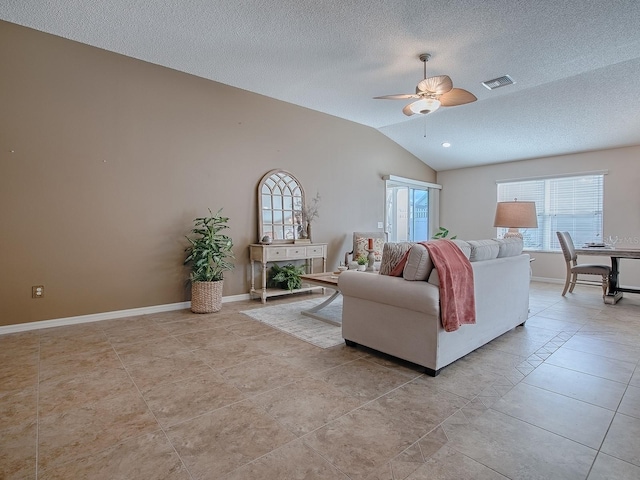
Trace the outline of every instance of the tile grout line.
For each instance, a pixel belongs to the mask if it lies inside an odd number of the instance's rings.
[[[307,437],[321,429],[345,416],[353,413],[395,391],[411,383],[420,378],[425,377],[424,372],[401,385],[373,399],[366,402],[358,407],[307,433],[299,437],[298,437],[306,445],[349,478],[349,475],[343,472],[320,452],[304,442],[304,437]],[[438,428],[442,426],[447,419],[459,412],[473,401],[461,396],[435,386],[427,386],[430,388],[434,388],[466,400],[466,403],[440,423],[427,432],[406,448],[386,461],[385,463],[389,463],[395,458],[400,455],[409,448],[415,444],[417,444],[419,448],[423,459],[425,458],[419,445],[419,441],[427,436]],[[448,438],[443,428],[444,435]],[[393,475],[392,468],[391,471]]]
[[[327,458],[319,451],[312,446],[307,444],[304,437],[308,437],[319,430],[329,425],[338,421],[339,419],[351,414],[376,401],[390,393],[403,387],[425,375],[421,374],[375,398],[370,400],[355,408],[326,423],[311,431],[304,434],[297,438],[303,442],[308,447],[348,478],[352,478],[345,472],[344,472],[336,465]],[[362,360],[362,357],[340,365],[340,366],[344,365],[355,362],[357,360]],[[336,389],[336,387],[321,379],[319,380],[331,387]],[[378,365],[384,368],[388,368],[382,365]],[[331,368],[338,368],[338,366]],[[391,462],[391,459],[387,460]]]
[[[38,368],[37,381],[36,406],[37,410],[36,415],[36,422],[37,426],[36,431],[36,479],[38,475],[38,456],[39,448],[38,450],[39,438],[39,419],[40,421],[39,414],[40,393],[39,390],[40,390],[41,364],[42,364],[40,360],[41,354],[41,344],[42,346],[41,339],[43,337],[39,337],[38,342]],[[124,368],[127,373],[128,377],[133,383],[137,390],[141,396],[147,407],[160,428],[160,430],[164,433],[165,437],[173,449],[176,454],[180,459],[183,466],[190,477],[193,478],[190,472],[184,463],[184,462],[171,442],[168,437],[164,427],[162,427],[162,426],[153,412],[149,406],[144,396],[140,390],[140,389],[132,378],[127,368],[121,358],[116,351],[117,356]],[[378,400],[386,395],[403,387],[419,378],[424,375],[417,375],[417,376],[410,380],[381,395],[352,410],[341,415],[332,421],[335,421],[357,410]],[[326,423],[322,426],[300,437],[296,437],[296,439],[290,441],[283,445],[287,445],[293,442],[297,439],[302,439],[303,444],[304,442],[304,438],[305,436],[317,431],[318,429],[322,428],[332,422],[328,423]],[[376,363],[376,365],[378,365],[384,368],[388,368],[388,369],[393,371],[394,369],[389,368],[384,365],[374,362],[369,359],[365,358],[358,358],[367,361],[371,361],[371,363]],[[130,437],[130,439],[127,439],[123,441],[121,441],[112,446],[106,448],[112,448],[129,440],[137,437]],[[250,400],[254,397],[248,397],[241,400],[237,401],[239,402],[235,402],[232,404],[236,404],[243,401]],[[607,428],[607,432],[601,443],[599,448],[598,449],[598,453],[599,453],[603,443],[609,431]],[[589,474],[590,473],[592,468],[593,468],[595,462],[595,458],[597,458],[597,453],[596,456],[593,461],[589,470]],[[616,409],[616,413],[621,404],[624,393],[619,402],[618,401],[618,406]],[[327,460],[325,459],[327,462],[339,471],[341,471],[340,469]],[[625,394],[628,390],[628,387],[631,386],[629,382],[630,382],[630,379],[628,383],[627,381],[627,386],[625,389]],[[636,371],[637,371],[639,367],[640,363],[636,362],[635,372]],[[265,410],[265,413],[275,420],[279,424],[280,424],[278,421],[267,412]],[[167,332],[167,336],[175,338],[175,335],[170,334]],[[182,377],[180,380],[176,380],[172,382],[166,382],[169,383],[174,383],[178,381],[183,381]],[[269,392],[282,387],[284,386],[278,386],[280,387],[276,387],[273,389],[269,390]],[[218,374],[210,365],[207,365],[211,370]],[[314,449],[315,452],[323,458],[324,458],[320,452],[318,452]],[[472,401],[473,400],[469,400],[465,405],[466,406],[468,406]],[[446,392],[447,390],[434,386],[436,388]],[[348,362],[346,362],[347,364],[353,362],[358,359],[354,359]],[[112,349],[115,350],[114,345],[109,342]],[[420,448],[420,452],[424,460],[424,454]],[[250,462],[248,462],[245,465],[249,464],[259,459],[255,459]],[[558,436],[563,437],[563,435],[555,434],[553,433],[555,432],[549,432],[551,433]],[[493,408],[491,407],[487,407],[487,410],[493,410]],[[167,431],[168,430],[174,425],[171,425],[167,427]],[[462,411],[464,407],[463,405],[458,411]],[[612,422],[608,425],[610,429],[613,421],[612,417]],[[531,373],[533,373],[537,367],[534,367]],[[264,410],[264,407],[263,407],[259,405],[257,406]],[[604,378],[602,377],[598,377],[594,375],[591,376],[598,378]],[[446,436],[446,432],[445,433],[446,438],[448,443],[448,436]],[[257,458],[261,458],[268,454],[266,454]],[[332,368],[336,368],[337,367],[332,367],[328,369],[326,370],[329,370]],[[296,382],[292,382],[288,384],[286,385],[289,385]],[[563,343],[567,341],[568,339],[567,340],[563,340]],[[266,393],[268,392],[261,392],[261,394]],[[576,332],[574,332],[572,336],[576,334]],[[568,439],[569,440],[575,442],[574,440]],[[625,460],[620,459],[621,461],[625,461],[627,463]],[[526,374],[523,379],[527,377]],[[195,378],[193,377],[186,377],[189,378]],[[208,411],[204,414],[209,413]],[[318,379],[322,381],[324,380],[320,379]],[[537,426],[536,426],[538,428],[542,428]],[[562,368],[566,368],[564,367],[559,367]],[[572,369],[568,369],[566,370],[570,370]],[[581,372],[579,373],[583,373],[585,372]],[[448,393],[452,393],[454,392],[450,392]],[[573,397],[569,397],[567,398],[571,398]],[[588,403],[590,402],[586,402],[584,403]],[[219,408],[223,408],[225,407],[221,407]],[[606,407],[602,407],[600,408],[604,408]],[[450,418],[450,416],[446,418]],[[138,437],[142,435],[142,434],[138,436]],[[581,442],[577,442],[575,443],[579,443]],[[590,448],[592,447],[588,447],[586,448]],[[327,385],[331,386],[330,384]],[[454,414],[457,413],[456,411]],[[418,442],[419,440],[415,441]],[[570,347],[569,350],[571,350]],[[103,451],[107,449],[102,450]],[[345,364],[340,364],[343,365]],[[552,364],[547,364],[550,365]],[[542,387],[537,387],[540,388]],[[553,392],[556,393],[558,392]],[[463,398],[465,397],[460,397]],[[214,409],[217,410],[219,409]],[[198,417],[193,417],[196,418]],[[524,422],[527,423],[529,422]],[[310,448],[309,446],[307,445]]]
[[[596,456],[593,461],[589,469],[587,476],[587,479],[592,470],[604,444],[615,419],[618,413],[618,411],[626,393],[628,391],[629,383],[627,383],[625,390],[621,396],[615,411],[608,426],[606,431],[598,448]],[[615,455],[611,455],[612,457],[624,462],[631,463],[627,461],[617,457]],[[607,453],[601,452],[605,455]]]
[[[191,480],[195,480],[189,469],[171,441],[162,425],[158,420],[155,414],[148,404],[137,384],[131,376],[127,368],[111,341],[109,341],[113,350],[125,371],[138,392],[149,412],[153,417],[172,449],[177,456],[188,475]],[[119,445],[131,439],[140,437],[147,434],[141,434],[117,443],[114,445]],[[113,447],[113,445],[103,450],[103,451]]]
[[[619,411],[620,406],[629,387],[631,378],[627,383],[620,382],[588,373],[562,366],[547,364],[553,366],[580,373],[596,378],[602,379],[625,385],[625,389],[621,396],[617,406],[613,410],[608,408],[578,399],[541,387],[534,385],[530,385],[536,388],[578,401],[613,412],[613,415],[598,447],[594,448],[554,432],[552,432],[539,426],[513,416],[503,412],[498,412],[529,424],[535,427],[540,428],[548,432],[579,444],[596,451],[596,453],[585,478],[588,478],[600,453],[615,418]],[[577,351],[581,353],[590,353],[596,356],[603,358],[611,359],[612,358],[594,353],[577,350],[566,347],[568,350]],[[565,340],[562,346],[557,348],[565,347],[565,344],[572,338],[579,333],[580,329],[578,332],[574,332],[570,337]],[[638,362],[636,362],[636,366],[631,377],[633,376],[638,367]],[[618,458],[618,460],[628,463],[627,461],[612,455],[614,458]],[[542,363],[542,364],[546,364],[546,358]],[[563,333],[570,333],[568,332],[560,332]]]

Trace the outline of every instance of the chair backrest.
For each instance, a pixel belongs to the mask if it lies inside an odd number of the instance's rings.
[[[376,258],[376,261],[381,261],[384,244],[387,240],[386,233],[378,231],[379,232],[354,232],[353,237],[353,248],[352,253],[354,261],[360,255],[368,256],[368,252],[366,250],[368,247],[368,239],[372,237],[373,241],[374,254]]]
[[[569,232],[559,232],[558,230],[557,235],[564,257],[566,262],[575,262],[577,258],[574,245]]]

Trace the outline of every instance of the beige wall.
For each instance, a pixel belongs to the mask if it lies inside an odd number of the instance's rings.
[[[256,186],[263,174],[276,167],[290,170],[302,183],[308,195],[321,194],[320,218],[313,225],[314,241],[329,242],[329,266],[334,268],[348,247],[353,230],[374,230],[383,217],[384,173],[434,182],[435,172],[374,129],[258,95],[0,21],[0,219],[2,230],[0,249],[0,325],[4,325],[188,301],[183,249],[193,218],[223,207],[223,213],[230,217],[230,234],[235,241],[236,269],[225,276],[224,296],[248,293],[249,283],[248,243],[257,241]],[[45,285],[45,299],[31,300],[31,285]]]
[[[626,246],[640,249],[640,147],[623,148],[501,164],[496,165],[439,172],[436,181],[443,186],[441,197],[441,223],[463,239],[494,238],[497,230],[493,227],[497,191],[496,180],[607,170],[604,186],[604,237],[611,235],[626,239]],[[535,261],[532,265],[533,275],[537,277],[563,279],[566,271],[561,254],[534,252]],[[640,286],[640,260],[621,260],[621,284]],[[579,257],[581,263],[610,263],[609,258],[593,257]]]

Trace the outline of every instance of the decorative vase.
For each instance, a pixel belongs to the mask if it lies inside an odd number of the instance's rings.
[[[208,282],[192,282],[191,307],[191,311],[194,313],[214,313],[221,310],[222,302],[222,294],[223,280],[218,281]]]
[[[366,270],[369,271],[374,271],[375,256],[373,248],[368,248],[366,249],[369,253],[368,254],[367,260],[368,258],[368,264]]]
[[[306,229],[306,238],[311,242],[312,242],[311,238],[311,223],[309,222],[307,222]]]

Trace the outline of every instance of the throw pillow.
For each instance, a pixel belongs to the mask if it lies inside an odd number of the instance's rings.
[[[422,281],[426,280],[434,267],[433,263],[425,246],[420,244],[415,244],[410,248],[408,257],[403,270],[403,276],[405,280],[412,281]]]
[[[388,242],[384,244],[381,264],[380,267],[379,274],[384,275],[390,275],[395,268],[403,259],[413,244],[412,242]]]

